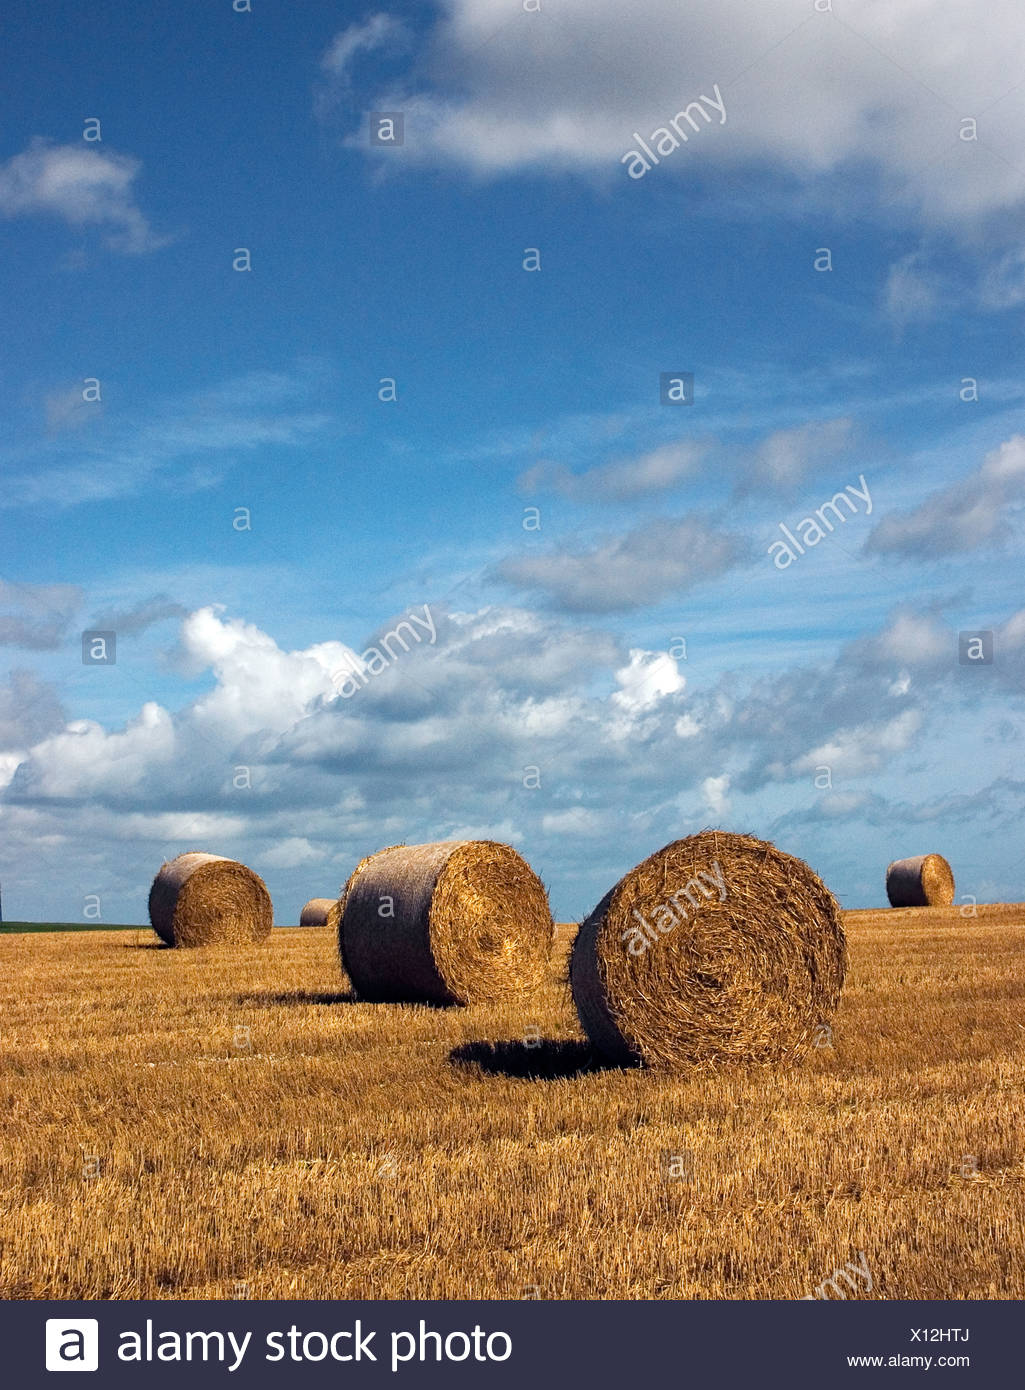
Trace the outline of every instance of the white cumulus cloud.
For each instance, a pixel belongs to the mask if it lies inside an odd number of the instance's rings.
[[[682,691],[686,685],[686,678],[679,672],[676,660],[666,652],[651,652],[631,648],[629,664],[615,672],[618,689],[612,694],[612,701],[620,709],[630,713],[644,710],[659,703],[664,696]]]
[[[107,246],[122,252],[137,255],[167,245],[167,239],[156,236],[135,200],[133,185],[141,167],[138,159],[86,145],[58,145],[37,136],[26,150],[0,165],[0,214],[10,218],[31,215],[54,215],[73,227],[94,226],[102,229]]]
[[[720,821],[729,813],[730,803],[727,794],[730,788],[731,780],[728,774],[706,777],[701,784],[701,792],[707,812],[713,820]]]
[[[1025,142],[1025,106],[1013,94],[1025,63],[1025,35],[1019,0],[846,0],[818,13],[808,0],[720,0],[715,5],[687,6],[676,0],[649,0],[642,6],[621,5],[620,0],[564,0],[528,17],[502,0],[445,0],[442,17],[411,76],[419,90],[432,81],[431,91],[410,102],[406,156],[456,163],[485,175],[528,168],[550,174],[579,169],[626,179],[621,159],[636,143],[633,132],[649,135],[717,83],[726,108],[726,124],[709,128],[663,162],[656,174],[676,179],[710,167],[765,166],[804,181],[849,170],[874,170],[887,206],[901,203],[931,219],[957,223],[1022,204],[1025,176],[1018,153]],[[395,83],[372,99],[379,109],[403,107],[403,85]],[[980,111],[976,141],[962,138],[962,120]]]

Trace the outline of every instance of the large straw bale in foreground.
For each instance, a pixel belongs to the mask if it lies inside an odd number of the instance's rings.
[[[706,831],[669,844],[632,869],[611,889],[580,928],[571,956],[570,979],[578,1014],[595,1050],[617,1064],[641,1063],[668,1068],[700,1062],[779,1061],[800,1054],[837,1005],[846,969],[846,946],[840,910],[832,894],[807,864],[776,849],[771,843],[743,835]]]
[[[888,866],[886,874],[886,890],[891,907],[949,906],[954,903],[955,883],[951,866],[943,856],[936,853],[895,861]]]
[[[322,926],[328,923],[329,913],[337,900],[329,898],[315,898],[308,901],[301,910],[299,926]]]
[[[348,880],[341,899],[339,941],[342,964],[358,997],[365,999],[414,1002],[461,1003],[498,999],[537,986],[543,979],[550,954],[554,928],[544,886],[523,859],[508,845],[487,841],[449,841],[388,848],[362,860]]]
[[[273,915],[271,900],[263,880],[246,866],[224,857],[200,852],[187,852],[164,864],[154,880],[149,895],[149,916],[154,929],[167,944],[186,947],[220,943],[250,943],[264,939],[272,929]]]

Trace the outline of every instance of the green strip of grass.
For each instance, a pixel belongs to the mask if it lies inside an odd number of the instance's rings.
[[[126,924],[110,924],[99,922],[76,923],[6,922],[0,925],[0,934],[36,933],[41,932],[112,931],[151,931],[149,926]]]

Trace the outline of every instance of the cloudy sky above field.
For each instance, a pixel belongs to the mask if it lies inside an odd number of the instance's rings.
[[[4,22],[7,80],[0,95],[0,281],[4,301],[0,518],[0,884],[6,918],[79,920],[96,894],[106,921],[144,921],[147,884],[163,858],[197,846],[243,859],[264,875],[285,923],[308,896],[333,894],[360,856],[395,841],[486,835],[520,847],[550,887],[557,916],[580,915],[640,856],[708,824],[758,834],[811,861],[849,907],[881,903],[888,859],[935,849],[949,855],[964,895],[1022,898],[1025,396],[1020,354],[1025,295],[1025,36],[1018,0],[728,0],[681,6],[674,0],[446,0],[433,6],[198,0],[132,14],[10,0]],[[371,112],[403,113],[402,147],[371,144]],[[959,633],[992,633],[993,664],[961,664]],[[116,632],[116,662],[85,664],[83,632]],[[683,375],[694,377],[690,404],[662,403]]]

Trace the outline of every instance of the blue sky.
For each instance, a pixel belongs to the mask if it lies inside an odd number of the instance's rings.
[[[334,893],[359,857],[387,843],[470,835],[510,840],[533,862],[563,919],[584,913],[631,864],[669,840],[713,824],[766,837],[809,860],[849,907],[880,903],[887,860],[934,849],[949,855],[963,895],[1020,899],[1025,608],[1021,579],[1025,382],[1022,376],[1025,34],[1010,0],[778,0],[624,6],[601,0],[460,0],[390,7],[199,0],[139,16],[59,2],[6,7],[0,155],[0,269],[4,314],[0,751],[3,907],[7,918],[77,919],[96,894],[106,920],[143,921],[148,883],[163,857],[198,846],[245,860],[265,876],[282,923],[310,896]],[[853,499],[785,569],[770,547],[840,492]],[[83,665],[82,631],[117,631],[116,665]],[[371,146],[369,112],[404,112],[402,148]],[[961,666],[958,632],[993,632],[993,665]],[[428,617],[374,670],[374,639],[415,613]],[[694,373],[693,405],[660,404],[660,374]],[[639,178],[628,171],[639,140],[664,152]]]

